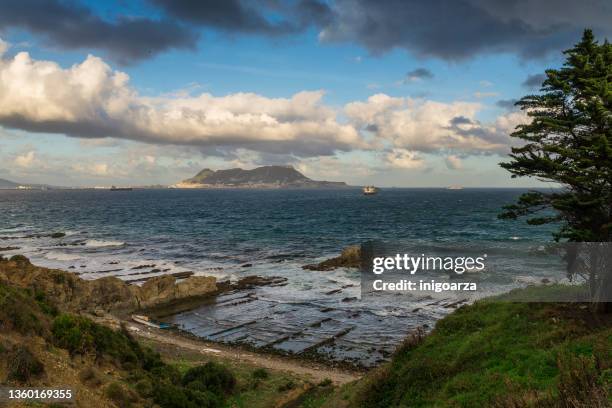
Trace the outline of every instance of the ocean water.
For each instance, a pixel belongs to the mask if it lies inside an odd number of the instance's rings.
[[[208,339],[232,343],[241,343],[295,353],[313,353],[327,358],[372,365],[384,360],[407,333],[419,326],[432,327],[436,320],[452,310],[444,304],[426,301],[402,303],[387,298],[360,300],[360,272],[343,268],[328,272],[306,271],[302,266],[337,254],[348,245],[371,241],[388,241],[420,253],[432,247],[459,251],[465,247],[504,250],[510,258],[513,251],[534,247],[551,240],[551,227],[534,228],[521,221],[507,221],[496,219],[502,206],[514,202],[523,191],[516,189],[384,189],[376,196],[363,196],[359,190],[156,190],[112,191],[100,190],[39,191],[0,191],[0,247],[19,247],[14,250],[0,250],[5,255],[20,253],[29,257],[35,264],[73,271],[87,280],[114,274],[125,280],[139,280],[153,275],[186,271],[233,280],[246,275],[279,276],[287,278],[286,285],[257,288],[245,293],[231,293],[199,308],[167,317],[182,328]],[[503,288],[520,285],[520,279],[510,279]],[[58,231],[67,235],[54,239],[49,235]],[[516,265],[515,276],[528,275]]]

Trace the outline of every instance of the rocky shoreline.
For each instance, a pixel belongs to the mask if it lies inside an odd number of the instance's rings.
[[[267,278],[255,276],[248,276],[234,283],[218,282],[216,278],[211,276],[189,276],[181,280],[172,275],[162,275],[149,278],[140,286],[122,280],[116,277],[105,277],[93,280],[84,280],[72,272],[35,266],[23,255],[16,255],[0,262],[0,281],[38,293],[42,293],[65,310],[97,314],[110,313],[123,316],[136,311],[170,308],[184,308],[201,302],[208,297],[230,290],[250,288],[258,285],[281,284],[287,279],[275,277]]]

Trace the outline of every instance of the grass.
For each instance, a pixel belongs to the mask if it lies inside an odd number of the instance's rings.
[[[201,364],[203,357],[220,365],[224,366],[232,372],[236,379],[236,385],[233,393],[227,396],[224,407],[243,408],[266,408],[283,405],[279,405],[279,401],[284,401],[286,396],[294,391],[303,389],[304,381],[296,376],[282,371],[262,369],[249,363],[226,359],[222,357],[210,356],[204,357],[200,353],[183,350],[177,351],[174,347],[158,343],[148,341],[145,343],[159,351],[163,358],[183,375],[192,367]],[[287,384],[292,384],[294,388],[279,392],[279,388],[284,389]]]
[[[551,303],[512,303],[506,299],[488,299],[461,308],[438,322],[431,334],[427,336],[415,335],[398,348],[391,362],[371,372],[360,382],[344,387],[316,406],[385,407],[468,407],[483,406],[515,407],[530,406],[557,407],[605,407],[612,403],[612,318],[608,316],[597,319],[584,305]],[[515,293],[510,296],[558,296],[562,289],[558,287],[528,288],[526,294]]]

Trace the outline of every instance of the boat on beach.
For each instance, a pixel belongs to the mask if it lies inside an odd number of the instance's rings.
[[[132,320],[138,323],[151,327],[161,329],[167,329],[172,327],[170,324],[161,322],[154,320],[147,316],[143,315],[137,315],[135,314],[131,316]]]
[[[363,194],[366,195],[373,195],[377,193],[378,191],[378,189],[374,186],[364,186],[363,189]]]

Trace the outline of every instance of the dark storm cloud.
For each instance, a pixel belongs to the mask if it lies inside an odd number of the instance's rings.
[[[433,73],[428,69],[426,68],[418,68],[411,71],[406,74],[406,78],[409,80],[428,79],[430,79],[434,77]]]
[[[474,123],[470,119],[463,116],[459,116],[451,119],[450,124],[453,126],[455,126],[463,124],[470,124]]]
[[[398,48],[403,48],[418,55],[453,60],[468,58],[476,54],[495,52],[510,52],[525,57],[542,56],[551,51],[556,51],[568,47],[577,40],[582,30],[587,26],[594,28],[597,34],[611,33],[609,23],[612,19],[612,8],[605,0],[587,0],[580,2],[565,0],[542,0],[538,1],[522,0],[390,0],[383,2],[372,0],[337,0],[333,5],[334,19],[324,27],[321,37],[323,41],[344,41],[361,43],[375,54]]]
[[[528,89],[539,89],[546,78],[546,74],[534,74],[532,75],[528,75],[528,77],[522,82],[522,86]]]
[[[177,22],[166,19],[154,20],[147,18],[137,18],[119,17],[114,21],[107,21],[96,15],[87,7],[71,2],[64,2],[57,0],[0,0],[0,29],[15,27],[26,29],[36,34],[42,35],[53,45],[65,48],[93,48],[105,50],[114,59],[121,63],[127,63],[146,58],[172,48],[195,48],[197,35]]]
[[[518,109],[515,105],[517,101],[517,99],[506,99],[504,100],[499,100],[494,104],[499,107],[503,109],[509,110],[509,111]]]
[[[312,24],[317,25],[326,24],[331,21],[331,11],[328,5],[316,0],[303,0],[296,3],[290,3],[275,1],[252,1],[230,0],[221,1],[213,0],[148,0],[153,4],[161,8],[171,16],[193,24],[211,27],[234,32],[255,33],[269,35],[283,35],[298,32]],[[274,14],[277,18],[269,18],[269,14]]]

